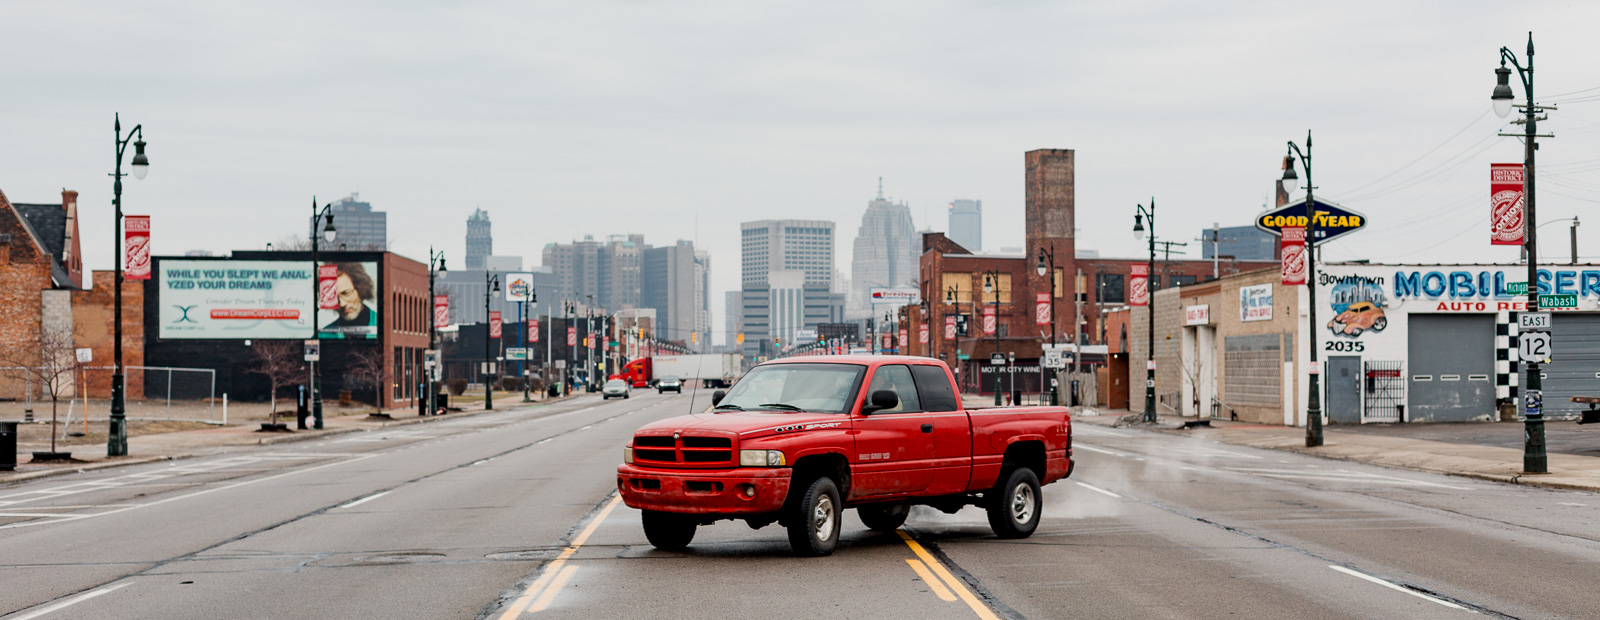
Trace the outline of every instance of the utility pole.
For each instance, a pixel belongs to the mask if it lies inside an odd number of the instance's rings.
[[[1571,265],[1578,265],[1578,253],[1577,230],[1579,223],[1578,216],[1574,215],[1570,229],[1571,239]]]

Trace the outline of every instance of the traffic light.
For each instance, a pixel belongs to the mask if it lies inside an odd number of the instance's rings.
[[[781,342],[781,338],[779,337],[774,337],[774,345],[775,347],[780,346]]]
[[[739,333],[738,335],[737,333],[737,341],[739,344],[743,344],[745,340],[745,336],[743,333]]]

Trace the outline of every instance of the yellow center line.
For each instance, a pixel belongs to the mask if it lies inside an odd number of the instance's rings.
[[[956,596],[949,591],[929,570],[924,562],[918,559],[909,558],[905,560],[918,575],[929,587],[932,592],[941,599],[947,602],[953,602],[957,600]]]
[[[909,535],[904,529],[896,531],[904,541],[921,560],[948,585],[951,590],[972,609],[977,616],[984,620],[999,620],[998,616],[979,600],[936,559]]]
[[[599,526],[623,499],[616,494],[596,516],[562,552],[558,557],[545,567],[543,574],[524,591],[497,620],[512,620],[523,614],[538,596],[538,603],[532,611],[539,611],[545,608],[575,571],[576,566],[566,567],[567,560],[579,550]],[[540,590],[545,590],[544,596],[539,596]]]

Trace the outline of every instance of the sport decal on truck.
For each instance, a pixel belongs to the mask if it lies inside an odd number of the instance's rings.
[[[822,423],[800,424],[773,428],[772,432],[788,432],[804,430],[810,430],[837,427],[843,423],[837,422]]]
[[[879,460],[887,460],[891,458],[891,453],[864,453],[858,455],[858,460],[862,461]]]

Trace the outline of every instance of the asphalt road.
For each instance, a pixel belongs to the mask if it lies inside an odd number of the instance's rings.
[[[1385,469],[1131,430],[1077,427],[1077,474],[1045,488],[1044,521],[1035,537],[1014,541],[995,539],[976,507],[950,515],[919,507],[900,534],[872,533],[850,513],[838,552],[824,559],[794,558],[778,525],[755,531],[738,521],[703,527],[687,552],[665,554],[646,544],[637,513],[616,501],[614,469],[624,440],[642,423],[690,411],[690,397],[639,392],[630,400],[602,402],[590,396],[555,404],[173,462],[92,472],[0,487],[0,614],[5,618],[760,618],[802,615],[845,618],[1270,617],[1600,617],[1593,590],[1600,573],[1600,497]]]

